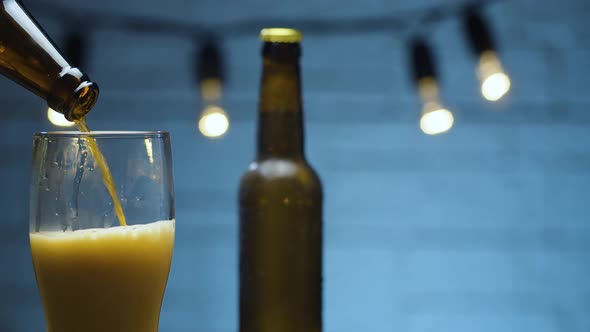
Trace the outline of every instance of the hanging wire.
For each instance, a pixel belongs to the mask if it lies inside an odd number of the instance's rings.
[[[342,34],[346,35],[359,34],[370,32],[404,32],[418,28],[426,28],[462,14],[466,6],[479,8],[503,0],[471,0],[449,4],[442,0],[440,4],[428,8],[405,11],[397,11],[381,15],[366,17],[324,19],[320,18],[292,18],[282,19],[252,18],[240,20],[229,23],[205,25],[153,17],[146,17],[95,10],[86,10],[68,7],[54,2],[42,1],[31,4],[31,9],[51,18],[61,21],[74,21],[85,22],[85,26],[90,29],[119,29],[119,30],[169,35],[179,38],[205,38],[211,35],[212,30],[223,39],[247,36],[251,36],[253,31],[257,31],[264,27],[273,26],[290,26],[305,31],[306,35],[335,35]]]
[[[84,22],[85,31],[106,29],[165,35],[175,38],[185,38],[202,41],[196,71],[205,108],[201,115],[201,120],[205,119],[209,113],[226,114],[220,106],[220,98],[206,100],[203,87],[208,85],[203,82],[218,81],[220,97],[224,74],[218,45],[211,37],[214,30],[216,38],[226,39],[252,36],[253,32],[269,26],[289,26],[305,31],[305,35],[350,35],[376,32],[405,34],[426,30],[446,20],[461,17],[465,18],[467,28],[468,39],[475,52],[480,55],[480,64],[478,74],[482,83],[482,94],[489,100],[498,100],[509,90],[510,82],[493,52],[482,52],[483,49],[495,49],[494,41],[482,18],[478,14],[482,7],[502,0],[467,0],[450,4],[444,1],[428,8],[364,17],[338,18],[325,19],[321,18],[274,19],[262,18],[251,18],[220,24],[201,24],[161,18],[129,15],[97,10],[76,9],[44,0],[36,3],[32,8],[55,20],[73,22]],[[421,127],[426,134],[437,134],[449,130],[453,124],[453,114],[442,106],[439,99],[437,75],[433,57],[429,48],[422,39],[413,39],[411,46],[413,63],[411,67],[414,80],[423,103]],[[494,61],[493,71],[483,69],[490,67],[489,57]],[[215,112],[207,111],[215,107]]]

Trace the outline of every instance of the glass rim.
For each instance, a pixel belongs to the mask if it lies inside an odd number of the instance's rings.
[[[34,135],[35,138],[58,138],[62,137],[67,138],[87,137],[102,138],[161,138],[170,136],[168,131],[92,131],[88,132],[72,131],[44,131],[42,132],[36,132]]]

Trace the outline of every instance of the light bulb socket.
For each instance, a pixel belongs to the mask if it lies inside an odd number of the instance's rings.
[[[216,37],[209,36],[202,44],[196,56],[196,77],[199,83],[205,80],[217,80],[221,82],[225,82],[224,62],[222,50]]]
[[[423,79],[430,78],[436,81],[438,75],[433,58],[433,54],[430,48],[424,39],[418,37],[410,40],[410,54],[412,73],[411,73],[415,84],[418,85]]]
[[[475,7],[473,5],[465,7],[463,17],[463,29],[466,37],[473,52],[477,57],[487,51],[496,51],[497,47],[491,31],[489,25]]]
[[[87,48],[86,41],[84,37],[79,32],[75,31],[71,31],[66,34],[64,42],[64,54],[68,62],[75,67],[82,68],[86,67]]]

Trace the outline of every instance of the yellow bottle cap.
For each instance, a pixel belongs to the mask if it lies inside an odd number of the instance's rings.
[[[300,42],[303,38],[302,34],[299,30],[288,28],[266,28],[261,30],[260,35],[260,39],[265,42],[290,43],[296,43]]]

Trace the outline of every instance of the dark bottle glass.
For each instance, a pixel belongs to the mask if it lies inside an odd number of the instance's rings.
[[[81,70],[69,64],[62,54],[30,14],[18,0],[3,0],[0,9],[0,73],[14,81],[46,100],[49,107],[63,114],[70,121],[82,119],[93,106],[99,94],[98,86]]]
[[[263,69],[259,103],[257,149],[257,154],[241,181],[239,196],[240,271],[239,332],[320,332],[322,328],[322,187],[318,176],[305,159],[299,60],[301,33],[292,29],[264,29],[261,34],[263,45]]]

